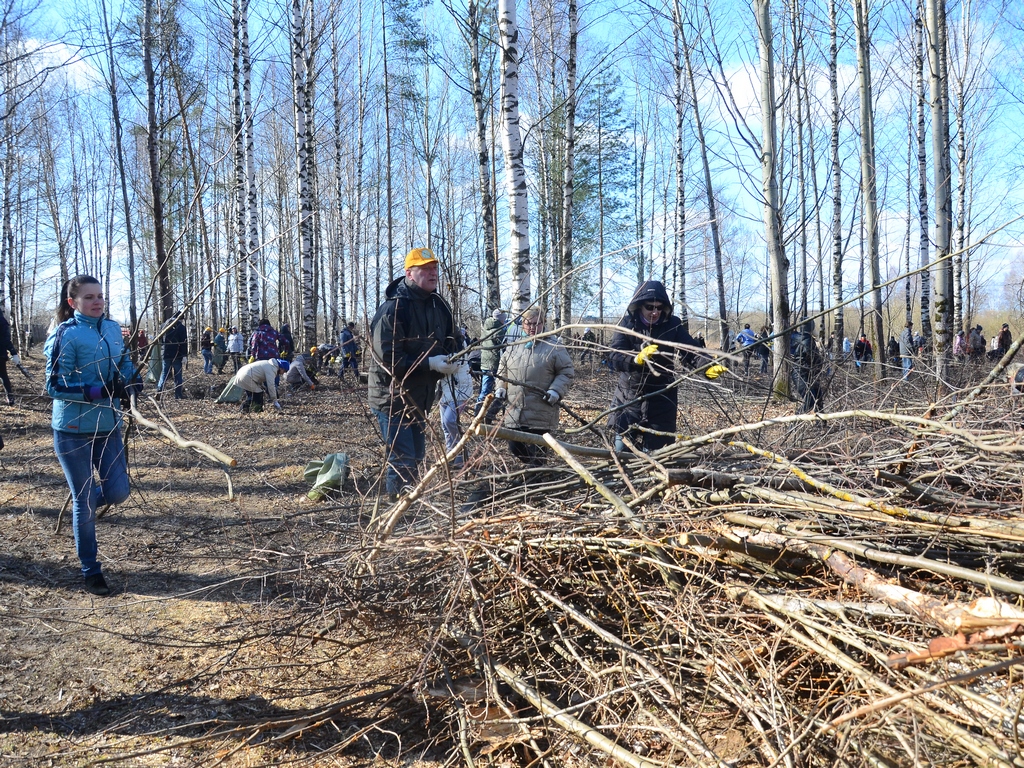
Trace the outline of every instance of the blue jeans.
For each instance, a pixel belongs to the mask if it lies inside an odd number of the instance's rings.
[[[169,372],[173,371],[174,385],[174,395],[175,399],[183,399],[182,374],[182,359],[171,361],[163,360],[163,366],[159,380],[157,384],[157,391],[161,392]]]
[[[204,373],[209,374],[213,374],[213,355],[211,349],[202,349],[201,353],[204,360]]]
[[[403,486],[415,484],[418,476],[419,466],[426,454],[424,424],[417,421],[403,422],[399,416],[386,413],[377,409],[371,409],[376,418],[386,446],[387,471],[386,476],[386,493],[397,494]]]
[[[73,495],[73,526],[77,553],[81,563],[83,577],[101,573],[101,566],[97,560],[96,511],[101,506],[121,503],[128,498],[130,490],[126,456],[120,431],[116,429],[105,435],[87,436],[54,431],[54,442],[56,453]],[[94,480],[94,467],[99,471],[99,485]]]
[[[481,378],[481,388],[477,399],[477,403],[482,403],[486,397],[494,391],[496,383],[495,375],[493,371],[483,371]]]
[[[902,362],[903,376],[902,378],[905,380],[909,378],[909,375],[914,366],[913,357],[905,356],[901,358]]]

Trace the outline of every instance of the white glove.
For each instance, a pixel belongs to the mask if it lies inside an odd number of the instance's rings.
[[[273,405],[278,411],[282,411],[282,406],[279,401],[275,400],[273,404]]]
[[[457,372],[458,368],[458,363],[453,363],[448,361],[447,356],[443,355],[428,357],[428,363],[430,370],[445,376],[451,375]]]
[[[18,354],[13,354],[10,359],[12,363],[16,366],[20,365],[21,363],[21,359],[19,355]]]
[[[502,387],[503,388],[498,388],[494,390],[494,398],[498,400],[502,400],[506,399],[507,393],[506,389]]]
[[[543,397],[544,401],[553,406],[557,405],[561,398],[558,392],[552,389],[548,389]]]

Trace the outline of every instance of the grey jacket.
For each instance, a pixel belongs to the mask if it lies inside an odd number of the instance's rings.
[[[504,422],[507,427],[553,430],[559,426],[559,409],[557,405],[550,405],[542,399],[547,390],[553,389],[564,399],[574,379],[574,368],[569,354],[561,343],[547,338],[512,346],[503,353],[499,369],[500,386],[507,386],[508,406]]]
[[[899,337],[899,349],[901,357],[913,357],[915,352],[912,330],[906,327]]]

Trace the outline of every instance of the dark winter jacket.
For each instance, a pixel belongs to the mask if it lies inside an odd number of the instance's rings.
[[[1001,329],[997,337],[997,349],[1001,355],[1005,353],[1012,344],[1012,335],[1009,329]]]
[[[206,330],[201,334],[200,345],[200,350],[212,350],[213,344],[213,334],[211,330]]]
[[[869,340],[859,338],[853,345],[854,358],[859,361],[869,361],[873,359],[873,351]]]
[[[793,334],[791,342],[791,351],[794,361],[794,370],[806,380],[811,380],[819,376],[823,367],[824,360],[818,348],[812,333],[804,330]]]
[[[461,349],[460,335],[456,328],[451,308],[445,300],[435,292],[427,293],[402,277],[393,281],[386,289],[386,300],[379,306],[371,324],[372,352],[368,372],[369,389],[368,398],[370,407],[409,422],[424,420],[435,400],[437,384],[443,376],[430,370],[428,360],[430,356],[455,354]]]
[[[677,350],[662,343],[667,342],[694,346],[694,340],[678,317],[673,316],[671,302],[662,282],[648,280],[639,287],[618,327],[622,329],[614,334],[608,359],[611,369],[621,372],[611,407],[616,408],[638,398],[644,398],[639,403],[611,413],[608,424],[618,433],[623,433],[636,423],[661,431],[675,432],[677,412],[677,388],[673,387],[657,394],[675,379],[674,356],[679,355],[684,364],[692,365],[696,359],[693,353]],[[641,303],[659,301],[669,307],[656,324],[649,327],[643,320],[640,309]],[[652,358],[650,364],[638,365],[634,361],[637,354],[646,346],[653,343],[660,345],[659,353]],[[644,440],[647,445],[663,441]]]
[[[294,340],[290,329],[290,325],[286,323],[282,325],[279,334],[278,342],[279,354],[281,358],[288,358],[294,350]]]
[[[483,325],[480,346],[481,346],[480,367],[482,371],[494,372],[498,370],[507,328],[507,323],[492,316],[487,319]]]
[[[187,344],[187,330],[180,318],[173,318],[168,323],[167,330],[162,337],[162,359],[165,364],[186,358],[188,353]]]
[[[0,359],[6,360],[8,356],[7,352],[12,356],[17,354],[17,350],[12,341],[11,327],[8,321],[4,315],[0,312]]]

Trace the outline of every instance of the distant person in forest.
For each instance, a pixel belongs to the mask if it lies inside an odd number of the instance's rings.
[[[492,394],[496,388],[496,377],[504,347],[508,325],[506,313],[500,309],[494,309],[489,317],[483,324],[480,342],[480,358],[481,384],[475,407],[478,413],[488,395]],[[492,423],[500,409],[501,403],[493,403],[485,419],[488,424]]]
[[[862,332],[853,346],[854,357],[856,368],[859,369],[864,364],[873,362],[873,349],[871,344],[864,333]]]
[[[143,362],[147,360],[147,356],[149,344],[148,337],[145,328],[139,328],[138,333],[137,340],[138,360]]]
[[[743,328],[736,336],[736,340],[740,347],[740,351],[742,352],[744,361],[744,376],[749,374],[750,363],[754,347],[757,341],[756,335],[749,324],[745,324]]]
[[[793,357],[792,376],[797,395],[801,397],[801,403],[796,413],[810,413],[820,410],[824,401],[825,384],[824,375],[824,358],[817,346],[814,336],[815,322],[811,319],[805,319],[802,324],[800,330],[794,333],[791,339],[791,353]]]
[[[907,381],[914,366],[914,360],[915,350],[914,345],[913,322],[908,319],[906,326],[899,339],[899,346],[898,350],[902,363],[903,374],[902,379]]]
[[[219,328],[213,340],[213,363],[217,370],[218,375],[222,375],[224,366],[227,360],[227,340],[225,328]]]
[[[8,355],[10,355],[10,360],[16,367],[22,363],[16,347],[13,343],[10,325],[2,310],[0,310],[0,381],[3,385],[6,394],[7,404],[13,406],[15,402],[12,385],[7,370]]]
[[[280,327],[278,342],[278,346],[279,358],[291,361],[294,350],[294,341],[289,323],[285,323]]]
[[[204,374],[208,374],[212,375],[213,371],[213,329],[207,325],[202,333],[200,339],[200,349],[204,364]]]
[[[965,332],[962,328],[957,333],[954,339],[952,352],[954,360],[960,362],[964,362],[968,356],[968,345]]]
[[[997,338],[996,350],[999,358],[1001,359],[1009,349],[1012,344],[1012,335],[1008,323],[1003,323]]]
[[[277,359],[279,354],[279,333],[270,323],[267,318],[262,318],[259,322],[249,341],[249,361]]]
[[[608,425],[614,431],[616,450],[624,450],[623,438],[627,437],[649,453],[673,442],[676,427],[678,404],[675,363],[677,356],[686,365],[693,366],[699,359],[694,353],[679,349],[678,345],[700,346],[673,312],[673,306],[664,285],[658,281],[645,281],[638,286],[611,341],[608,358],[611,369],[620,373],[618,383],[613,397]],[[726,370],[722,365],[712,365],[703,374],[710,379],[716,378]],[[652,434],[644,429],[666,434]]]
[[[891,336],[886,346],[886,359],[891,363],[897,363],[900,357],[900,348],[899,344],[894,336]]]
[[[244,337],[237,327],[232,326],[227,341],[227,352],[230,359],[233,364],[235,374],[239,371],[243,364],[242,359],[245,347]]]
[[[168,375],[173,374],[174,388],[174,399],[180,399],[184,398],[182,366],[188,355],[187,331],[182,319],[184,315],[178,315],[172,311],[169,319],[165,325],[162,340],[162,367],[157,386],[158,399]]]
[[[409,250],[404,263],[404,275],[392,281],[385,290],[385,300],[377,309],[371,324],[372,353],[368,365],[368,399],[370,408],[376,419],[385,445],[386,465],[385,489],[389,500],[395,500],[403,487],[416,484],[426,452],[425,433],[426,419],[437,398],[437,384],[444,377],[457,372],[458,364],[448,359],[462,348],[461,333],[456,327],[451,307],[437,292],[439,277],[439,262],[431,249],[420,247]]]
[[[768,371],[770,362],[771,352],[768,340],[771,335],[770,327],[766,326],[762,326],[757,336],[757,345],[755,349],[755,353],[760,359],[760,373],[765,375]]]
[[[983,329],[980,324],[974,327],[970,332],[968,339],[968,349],[970,359],[975,362],[983,361],[985,353],[985,339],[982,333]]]
[[[339,335],[339,352],[341,359],[338,369],[339,378],[344,382],[346,370],[351,370],[356,384],[359,382],[359,371],[358,366],[359,348],[355,322],[349,321]]]
[[[582,349],[580,357],[580,363],[593,362],[593,352],[596,346],[597,338],[592,328],[586,326],[580,340]]]
[[[53,400],[51,425],[53,430],[55,451],[71,490],[74,538],[86,590],[100,597],[110,592],[97,557],[96,512],[98,508],[123,502],[129,497],[130,489],[126,455],[121,433],[121,401],[141,391],[142,383],[123,343],[120,325],[105,316],[105,302],[100,282],[88,275],[77,275],[63,284],[55,318],[55,325],[44,345],[46,361],[46,392]]]

